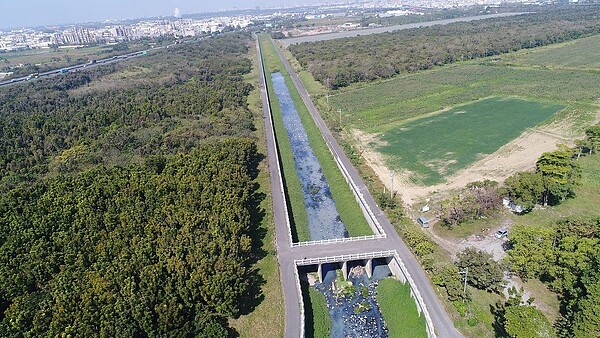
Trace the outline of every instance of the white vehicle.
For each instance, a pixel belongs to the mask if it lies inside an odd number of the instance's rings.
[[[495,233],[495,237],[499,239],[502,238],[507,237],[508,233],[508,230],[506,229],[500,229]]]

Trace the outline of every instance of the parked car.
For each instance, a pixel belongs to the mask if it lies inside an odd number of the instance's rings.
[[[498,238],[498,239],[507,237],[508,233],[508,230],[506,229],[500,229],[495,233],[495,237]]]
[[[420,216],[417,220],[418,223],[424,228],[428,228],[429,226],[429,220],[423,216]]]

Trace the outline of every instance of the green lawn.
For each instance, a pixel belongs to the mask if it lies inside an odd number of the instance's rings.
[[[442,182],[444,177],[450,176],[459,170],[467,167],[485,155],[492,153],[521,134],[524,130],[543,122],[564,106],[552,105],[512,98],[499,98],[495,97],[469,103],[441,113],[411,121],[385,133],[381,138],[386,144],[378,148],[383,154],[392,155],[390,164],[395,167],[402,167],[416,174],[415,181],[422,184],[431,185]]]
[[[387,278],[380,281],[377,287],[377,300],[385,322],[388,328],[390,338],[402,338],[409,337],[414,338],[423,337],[427,337],[427,333],[425,317],[419,315],[415,301],[411,296],[410,291],[410,286],[393,278]]]
[[[351,189],[339,169],[319,131],[281,62],[278,58],[273,46],[265,36],[261,36],[261,40],[268,84],[272,88],[270,74],[278,71],[284,76],[286,84],[298,111],[301,120],[308,135],[309,142],[322,167],[323,174],[327,180],[341,218],[351,236],[371,235],[372,232],[359,206]],[[299,241],[311,240],[308,230],[308,223],[301,189],[295,169],[292,152],[287,133],[283,125],[280,108],[276,97],[270,97],[273,112],[275,129],[283,166],[283,173],[285,178],[289,200],[292,210],[297,237]]]

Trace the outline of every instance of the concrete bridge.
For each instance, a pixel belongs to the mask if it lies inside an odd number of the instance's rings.
[[[429,337],[461,337],[434,291],[428,278],[416,259],[397,234],[392,225],[375,202],[363,181],[319,115],[302,83],[278,47],[277,52],[323,137],[339,167],[353,191],[375,235],[356,239],[341,239],[302,243],[293,243],[278,152],[261,51],[259,42],[257,38],[256,43],[260,76],[261,97],[263,108],[271,185],[273,200],[274,220],[276,228],[276,243],[286,310],[285,338],[304,337],[304,310],[297,266],[318,265],[332,263],[347,264],[352,261],[360,260],[368,262],[370,259],[385,258],[392,262],[391,269],[395,276],[408,282],[419,310],[425,316]]]

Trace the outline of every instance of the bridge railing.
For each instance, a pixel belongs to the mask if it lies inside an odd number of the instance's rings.
[[[387,238],[387,234],[382,235],[372,235],[360,236],[345,238],[330,239],[322,240],[308,241],[302,242],[292,243],[292,247],[302,247],[319,245],[323,245],[341,243],[374,240],[383,239]]]
[[[322,264],[340,262],[348,261],[369,259],[380,258],[384,258],[391,257],[397,255],[396,250],[389,250],[385,251],[382,251],[366,253],[362,253],[342,255],[320,257],[314,258],[309,258],[294,260],[294,262],[297,266],[301,266],[318,264]]]

